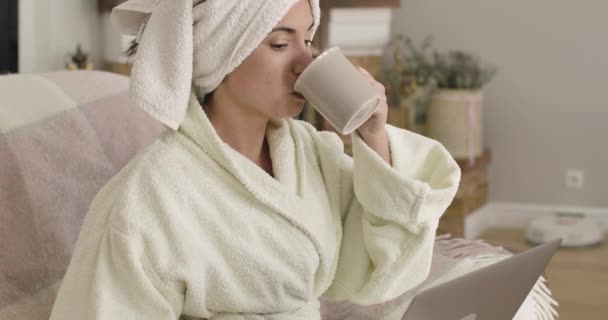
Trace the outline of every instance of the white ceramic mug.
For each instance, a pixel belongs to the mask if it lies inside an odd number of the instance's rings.
[[[371,117],[381,99],[381,95],[374,86],[371,80],[359,71],[342,53],[338,47],[333,47],[323,52],[308,65],[297,80],[294,86],[294,90],[302,94],[313,107],[335,128],[343,135],[350,134]]]

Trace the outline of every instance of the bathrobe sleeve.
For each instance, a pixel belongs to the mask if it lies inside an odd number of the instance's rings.
[[[54,304],[50,320],[113,319],[127,319],[176,320],[180,316],[183,298],[178,292],[166,286],[152,267],[145,253],[144,247],[136,240],[117,228],[110,226],[98,231],[99,235],[85,237],[86,241],[79,242]]]
[[[436,141],[408,131],[387,125],[392,161],[392,167],[381,158],[377,153],[367,146],[357,133],[353,134],[353,157],[343,156],[340,161],[339,191],[327,191],[334,202],[338,196],[343,232],[340,253],[334,280],[324,296],[336,300],[347,300],[364,305],[384,302],[396,297],[420,284],[429,274],[436,229],[439,219],[454,198],[460,179],[460,170],[456,162],[441,144]]]

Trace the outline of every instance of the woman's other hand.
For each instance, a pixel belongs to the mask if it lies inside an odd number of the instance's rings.
[[[371,117],[357,129],[357,132],[370,148],[377,152],[387,163],[391,164],[391,158],[388,137],[385,126],[387,122],[388,112],[388,106],[385,91],[385,87],[379,82],[366,70],[358,65],[358,68],[370,81],[374,86],[380,95],[381,99]]]

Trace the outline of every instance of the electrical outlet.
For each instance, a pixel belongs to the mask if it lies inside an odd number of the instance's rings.
[[[584,187],[584,171],[581,169],[566,169],[565,174],[565,184],[568,189],[583,189]]]

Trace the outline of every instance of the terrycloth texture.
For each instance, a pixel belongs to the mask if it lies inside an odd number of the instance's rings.
[[[21,74],[0,76],[0,319],[48,319],[54,298],[69,261],[83,219],[92,199],[105,183],[122,168],[135,153],[155,140],[165,128],[147,114],[130,103],[127,89],[128,81],[126,77],[104,72],[82,71],[65,71],[37,75]]]
[[[112,12],[112,19],[122,32],[132,35],[138,35],[139,45],[131,75],[131,93],[136,104],[166,125],[176,130],[182,122],[186,111],[192,83],[200,97],[214,90],[228,74],[244,61],[298,0],[130,0],[114,8]],[[320,18],[319,0],[310,0],[314,23],[313,34],[319,24]]]
[[[102,319],[127,318],[176,319],[181,315],[214,319],[320,319],[318,298],[345,299],[363,304],[372,304],[390,300],[421,283],[429,273],[437,220],[455,195],[460,175],[458,165],[438,142],[387,125],[395,168],[390,167],[355,134],[353,138],[354,158],[343,154],[341,140],[334,133],[318,132],[309,124],[289,119],[270,124],[267,134],[276,179],[221,141],[193,95],[187,117],[179,132],[170,132],[127,166],[98,194],[85,220],[73,257],[58,295],[51,319]]]

